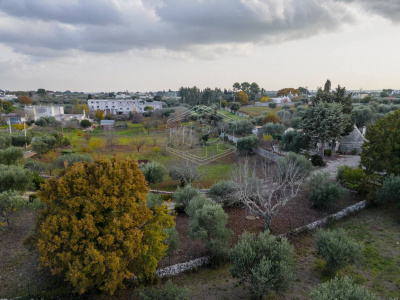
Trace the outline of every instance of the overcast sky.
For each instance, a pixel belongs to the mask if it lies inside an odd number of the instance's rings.
[[[326,79],[331,79],[333,87],[339,84],[350,89],[376,89],[391,88],[400,89],[400,0],[46,0],[0,0],[0,89],[15,90],[35,90],[39,88],[92,92],[99,91],[139,91],[176,90],[181,86],[189,86],[230,88],[235,81],[256,82],[267,90],[275,90],[286,87],[308,86],[311,91],[323,85]]]

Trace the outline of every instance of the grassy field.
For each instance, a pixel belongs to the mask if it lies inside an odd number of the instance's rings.
[[[243,118],[241,117],[236,115],[230,112],[223,110],[218,110],[218,114],[219,113],[230,118],[234,120],[240,120]]]
[[[253,106],[255,107],[242,107],[239,111],[239,112],[255,117],[257,117],[263,114],[263,112],[277,112],[281,110],[282,108],[281,106],[275,107],[277,108],[272,109],[268,107],[257,107]]]

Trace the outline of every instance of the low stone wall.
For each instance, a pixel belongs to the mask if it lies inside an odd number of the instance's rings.
[[[198,267],[209,264],[211,258],[207,257],[200,257],[202,258],[195,259],[188,262],[181,263],[173,265],[169,267],[161,269],[156,270],[156,276],[161,278],[165,277],[174,276],[184,272],[195,268]]]
[[[288,233],[279,235],[279,237],[283,237],[290,234],[297,234],[308,231],[311,231],[324,226],[328,224],[328,222],[335,221],[337,221],[349,215],[350,213],[358,211],[363,209],[366,207],[367,201],[364,200],[346,208],[334,214],[328,216],[320,220],[314,222],[302,227],[297,228],[294,230]]]
[[[275,162],[280,158],[282,157],[278,155],[269,151],[267,151],[263,149],[259,148],[256,148],[252,150],[255,152],[253,153],[257,153],[256,154],[272,161]]]
[[[171,195],[175,192],[166,191],[154,190],[150,190],[150,193],[158,194],[162,194]],[[200,189],[198,190],[202,193],[209,193],[210,191],[210,189]]]

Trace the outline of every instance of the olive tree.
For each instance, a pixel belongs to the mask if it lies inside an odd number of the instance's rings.
[[[141,164],[139,167],[145,177],[147,182],[153,184],[162,182],[166,172],[165,166],[161,163],[157,162],[152,162],[145,164]]]
[[[271,291],[282,292],[288,290],[294,278],[295,259],[294,248],[285,237],[279,241],[272,235],[267,230],[256,235],[255,233],[244,232],[235,246],[232,256],[232,265],[230,272],[234,278],[238,278],[241,283],[246,283],[250,285],[250,291],[254,294],[261,297],[267,294]]]
[[[296,198],[300,187],[308,176],[312,167],[310,162],[303,156],[298,155],[294,153],[291,153],[286,156],[279,159],[274,165],[265,160],[252,163],[247,159],[235,166],[232,173],[232,180],[235,184],[237,190],[236,197],[253,213],[264,219],[265,225],[265,230],[269,230],[271,219],[277,215],[280,209],[290,201]]]
[[[354,284],[354,282],[348,275],[343,277],[336,277],[328,282],[322,283],[310,293],[311,299],[316,300],[333,300],[340,299],[363,300],[380,300],[380,298],[371,293],[364,287],[360,285]]]

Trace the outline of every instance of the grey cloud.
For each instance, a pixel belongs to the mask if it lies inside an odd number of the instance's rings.
[[[7,14],[18,18],[35,19],[46,21],[54,21],[67,24],[107,24],[120,22],[120,14],[114,2],[110,0],[94,0],[72,1],[60,1],[38,0],[0,0],[0,10]]]
[[[248,44],[252,45],[274,43],[288,40],[304,38],[326,31],[338,30],[344,24],[354,22],[354,15],[344,4],[333,0],[218,0],[152,0],[148,1],[110,0],[77,0],[66,4],[58,3],[65,1],[33,0],[0,0],[0,42],[12,46],[15,51],[36,56],[42,52],[44,57],[50,53],[60,53],[72,49],[90,52],[109,53],[131,50],[162,49],[170,51],[192,52],[195,57],[204,46],[210,52],[214,45],[216,53],[223,53],[235,45]]]
[[[396,23],[400,22],[400,0],[338,0],[336,1],[351,3],[355,3],[365,10],[373,14],[379,15]]]

